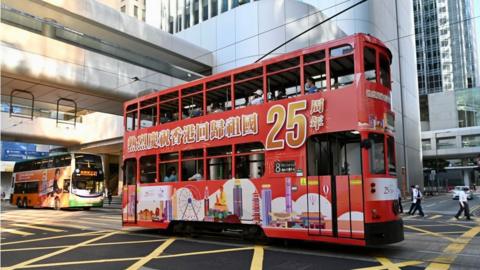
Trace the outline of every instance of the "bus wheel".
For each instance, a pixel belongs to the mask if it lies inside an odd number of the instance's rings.
[[[24,198],[23,201],[23,208],[28,208],[28,205],[27,198]]]
[[[83,210],[88,211],[89,211],[91,207],[84,207]]]
[[[57,198],[55,198],[54,205],[54,209],[56,210],[60,210],[60,200]]]
[[[23,206],[22,202],[20,198],[17,198],[16,204],[18,208],[22,208]]]

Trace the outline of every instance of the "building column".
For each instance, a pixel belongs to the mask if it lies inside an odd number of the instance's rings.
[[[123,186],[124,172],[122,168],[123,166],[123,157],[122,159],[123,153],[119,153],[121,154],[118,157],[118,167],[119,165],[118,171],[119,169],[118,178],[117,195],[122,195],[123,190]]]
[[[470,173],[469,169],[464,169],[462,170],[464,182],[465,187],[466,186],[470,186],[471,184],[470,177]]]

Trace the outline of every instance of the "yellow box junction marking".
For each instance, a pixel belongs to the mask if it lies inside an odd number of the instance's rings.
[[[148,255],[142,258],[128,268],[126,269],[129,270],[135,270],[139,269],[151,260],[157,257],[169,246],[175,241],[175,238],[170,238],[163,243],[157,248]]]
[[[454,262],[457,256],[468,244],[471,240],[476,234],[480,233],[480,226],[476,226],[467,231],[463,234],[457,239],[448,245],[443,251],[444,254],[436,258],[433,262],[428,265],[427,270],[442,269],[449,269],[450,264]]]
[[[381,263],[381,265],[379,266],[368,267],[362,268],[358,268],[355,270],[382,270],[386,269],[391,270],[401,270],[401,267],[417,265],[424,263],[421,261],[408,261],[396,263],[391,262],[388,258],[382,257],[376,257],[377,261]]]
[[[79,243],[63,249],[47,254],[31,259],[15,265],[9,267],[5,267],[4,270],[11,270],[24,267],[39,261],[64,253],[83,246],[87,245],[91,243],[111,236],[112,235],[116,234],[117,232],[113,231],[115,232],[110,232],[105,234],[86,241]]]
[[[409,229],[424,233],[425,234],[434,236],[442,238],[452,242],[456,241],[454,240],[456,239],[446,236],[445,236],[441,234],[429,231],[414,227],[415,226],[404,225],[404,227]]]
[[[18,230],[7,228],[2,228],[1,231],[3,233],[8,233],[15,234],[23,236],[27,236],[34,235],[34,233],[25,232]]]
[[[431,220],[436,219],[437,219],[443,216],[441,215],[435,215],[431,217],[428,219],[433,219]]]
[[[254,252],[251,264],[250,270],[262,270],[263,268],[264,249],[262,246],[255,246],[254,248]]]
[[[41,238],[32,239],[26,240],[16,241],[12,242],[2,243],[2,247],[3,246],[14,244],[26,243],[43,241],[47,240],[63,238],[74,237],[79,237],[93,235],[104,233],[110,231],[97,231],[95,232],[90,232],[75,234],[64,235],[56,236]]]
[[[64,230],[51,228],[41,226],[29,225],[25,224],[21,224],[15,223],[10,225],[16,227],[21,227],[34,229],[46,231],[53,232],[64,232]]]

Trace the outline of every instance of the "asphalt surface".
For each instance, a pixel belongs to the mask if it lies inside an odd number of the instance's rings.
[[[205,236],[189,237],[177,235],[168,235],[161,231],[140,229],[122,229],[119,209],[113,208],[93,209],[89,211],[73,211],[69,210],[57,211],[49,209],[17,209],[2,203],[1,224],[1,269],[100,269],[104,270],[115,269],[290,269],[478,269],[480,262],[480,220],[469,221],[453,219],[459,203],[446,196],[438,196],[424,199],[425,219],[418,216],[404,216],[405,228],[405,241],[396,244],[374,248],[350,247],[300,241],[288,241],[274,240],[266,242],[249,242],[233,236]],[[469,203],[473,211],[480,210],[480,195]],[[410,206],[407,201],[403,207]]]

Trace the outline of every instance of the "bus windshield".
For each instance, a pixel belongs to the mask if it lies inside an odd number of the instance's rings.
[[[84,154],[75,154],[75,168],[80,170],[84,169],[97,170],[101,170],[102,168],[102,164],[101,157],[96,155]]]
[[[98,194],[103,192],[103,180],[85,179],[74,179],[72,182],[72,192],[76,194],[77,195],[85,195],[83,196],[89,195]]]

